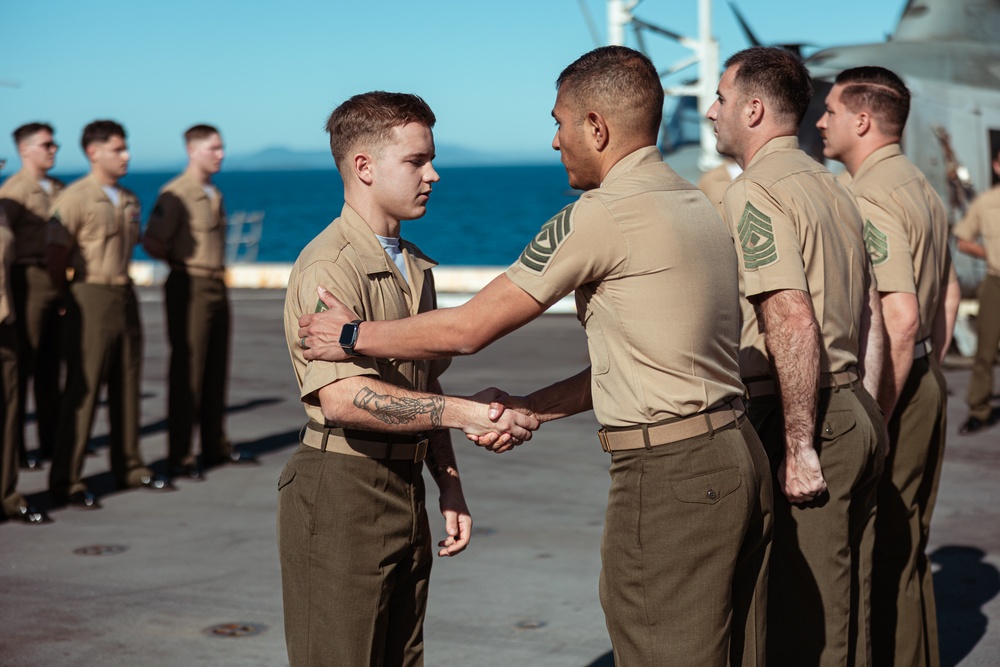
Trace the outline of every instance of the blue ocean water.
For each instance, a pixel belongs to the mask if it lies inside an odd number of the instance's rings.
[[[434,185],[426,217],[402,223],[402,236],[418,245],[423,251],[443,265],[506,266],[513,262],[543,224],[577,196],[568,186],[566,174],[561,165],[540,166],[461,167],[439,168],[440,182]],[[265,211],[258,262],[293,262],[303,247],[339,214],[343,203],[342,183],[337,172],[330,170],[311,171],[221,172],[215,179],[226,198],[228,211]],[[138,173],[127,175],[121,183],[135,192],[142,200],[144,225],[160,187],[175,175],[171,173]],[[146,258],[140,247],[136,252],[136,258]]]

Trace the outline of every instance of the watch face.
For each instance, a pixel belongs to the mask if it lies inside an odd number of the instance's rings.
[[[351,323],[343,325],[339,340],[339,345],[346,347],[353,347],[357,339],[358,325]]]

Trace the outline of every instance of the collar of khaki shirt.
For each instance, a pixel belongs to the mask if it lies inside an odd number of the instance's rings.
[[[765,157],[773,153],[784,150],[795,150],[799,149],[799,144],[796,136],[793,135],[789,136],[782,136],[773,138],[760,148],[750,161],[746,167],[748,169]]]
[[[602,182],[600,187],[610,184],[634,168],[642,164],[656,162],[663,162],[663,158],[658,149],[654,146],[648,146],[636,150],[619,160],[609,171]]]
[[[876,165],[881,162],[890,158],[902,155],[901,146],[897,143],[891,143],[876,150],[867,156],[853,177],[852,182],[856,184]]]

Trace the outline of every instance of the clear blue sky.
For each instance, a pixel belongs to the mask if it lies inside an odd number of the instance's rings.
[[[308,150],[326,147],[322,126],[328,112],[350,95],[374,89],[416,92],[426,99],[438,115],[436,141],[490,152],[544,155],[554,128],[549,114],[554,98],[554,78],[575,58],[595,46],[578,0],[452,0],[413,2],[398,0],[289,0],[268,3],[225,0],[91,0],[37,0],[0,3],[0,81],[18,86],[0,85],[0,157],[8,157],[8,170],[19,164],[8,133],[23,122],[43,119],[54,124],[62,146],[55,171],[81,170],[85,163],[77,142],[83,125],[98,117],[111,117],[127,126],[135,170],[184,157],[180,133],[195,122],[218,124],[231,154],[248,154],[273,145]],[[905,0],[735,0],[765,42],[805,42],[823,46],[880,41],[894,29]],[[693,37],[696,31],[696,0],[645,0],[634,11],[641,19]],[[713,23],[723,58],[747,45],[726,2],[715,0]],[[661,70],[688,52],[662,38],[645,38],[654,61]],[[583,0],[605,40],[605,0]]]

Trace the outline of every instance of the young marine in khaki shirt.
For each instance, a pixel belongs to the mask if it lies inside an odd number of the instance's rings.
[[[29,123],[16,129],[13,134],[23,167],[0,186],[0,208],[5,209],[14,237],[11,277],[19,354],[18,374],[19,382],[16,435],[21,462],[31,468],[40,467],[40,461],[28,456],[24,444],[25,405],[29,383],[33,387],[39,447],[42,457],[51,458],[61,396],[60,379],[61,364],[59,355],[39,352],[58,348],[60,344],[59,298],[46,267],[46,229],[53,201],[64,187],[61,181],[47,175],[54,166],[58,144],[53,140],[53,127],[44,123]]]

